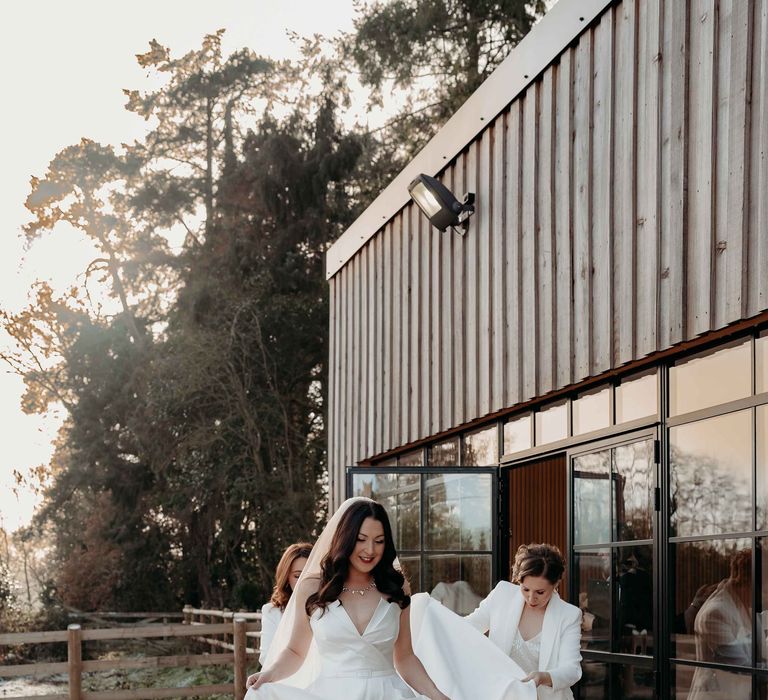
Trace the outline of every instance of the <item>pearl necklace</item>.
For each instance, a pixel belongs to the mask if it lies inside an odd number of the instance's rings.
[[[363,597],[369,590],[376,589],[375,581],[372,580],[370,584],[366,587],[361,589],[350,588],[346,586],[342,586],[342,592],[347,592],[353,594],[351,595],[358,594]]]

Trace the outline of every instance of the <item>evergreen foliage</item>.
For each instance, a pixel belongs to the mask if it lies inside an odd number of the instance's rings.
[[[142,66],[167,78],[162,87],[150,93],[126,92],[127,108],[153,126],[144,140],[117,148],[84,140],[57,153],[44,176],[32,179],[27,205],[32,217],[24,231],[31,245],[40,236],[67,235],[67,224],[90,238],[100,254],[86,269],[83,286],[58,295],[44,282],[36,285],[29,308],[17,314],[1,312],[0,321],[17,346],[1,358],[26,380],[25,410],[38,413],[59,404],[68,412],[52,462],[41,476],[47,490],[34,526],[52,541],[51,579],[42,583],[48,603],[60,602],[82,609],[170,609],[185,603],[254,608],[267,599],[279,555],[290,542],[311,539],[324,519],[326,491],[324,404],[327,382],[328,307],[323,254],[390,177],[395,163],[427,135],[417,120],[430,114],[445,118],[481,81],[528,28],[540,4],[397,0],[362,8],[351,50],[379,102],[387,75],[411,93],[411,106],[426,98],[440,103],[376,133],[344,129],[339,118],[347,103],[346,52],[324,58],[316,40],[306,42],[303,64],[279,63],[244,50],[223,58],[220,31],[206,37],[200,49],[177,58],[155,40],[138,59]],[[94,280],[108,288],[118,311],[109,315],[91,300]],[[426,66],[445,78],[427,98],[416,79]],[[4,572],[0,570],[0,606],[12,603]]]

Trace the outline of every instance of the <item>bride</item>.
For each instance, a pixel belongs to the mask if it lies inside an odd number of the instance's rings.
[[[398,568],[390,523],[382,505],[370,499],[358,497],[346,500],[335,513],[314,546],[276,632],[262,672],[248,676],[246,700],[402,700],[406,699],[435,700],[451,700],[535,700],[535,684],[520,682],[527,674],[481,633],[428,596],[420,593],[411,598],[404,577]]]
[[[265,670],[247,678],[247,700],[337,700],[392,700],[417,697],[432,700],[451,700],[434,685],[413,651],[410,630],[410,598],[404,589],[404,576],[394,565],[396,554],[390,524],[383,506],[369,499],[358,498],[347,501],[334,516],[316,545],[290,600],[288,609],[274,639]],[[276,682],[289,679],[290,685]],[[421,694],[416,697],[411,688]]]

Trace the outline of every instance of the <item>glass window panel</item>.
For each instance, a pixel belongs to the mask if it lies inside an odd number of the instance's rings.
[[[601,390],[585,394],[576,399],[572,404],[573,434],[579,435],[610,426],[611,421],[610,410],[610,397],[611,391],[610,387],[606,387]]]
[[[546,444],[567,438],[568,436],[568,425],[567,402],[561,402],[561,403],[548,407],[540,411],[535,414],[535,444],[538,445]]]
[[[615,388],[615,401],[616,423],[619,424],[658,414],[657,381],[656,370],[650,373],[625,379]]]
[[[672,698],[678,699],[725,700],[751,700],[752,696],[751,683],[751,676],[747,674],[679,664],[673,664],[672,671]]]
[[[653,441],[649,439],[618,447],[613,450],[614,489],[616,493],[614,503],[615,532],[619,541],[651,539],[653,535],[652,528],[653,497],[654,449]]]
[[[752,439],[751,410],[745,410],[680,426],[670,429],[670,523],[672,536],[685,536],[747,531],[752,529]]]
[[[397,467],[397,458],[389,458],[389,459],[378,462],[373,465],[378,468],[387,467]]]
[[[768,529],[768,406],[764,405],[756,408],[756,459],[757,471],[756,475],[757,487],[757,529]]]
[[[751,665],[751,567],[752,555],[750,538],[699,541],[671,544],[671,551],[674,577],[672,588],[673,601],[672,640],[672,657],[736,665]]]
[[[751,395],[752,388],[751,371],[751,339],[683,361],[670,369],[670,415],[674,416],[724,403]]]
[[[511,454],[532,448],[532,418],[531,414],[527,414],[511,420],[504,425],[504,454]]]
[[[575,698],[578,700],[613,700],[610,691],[610,668],[608,664],[585,659],[582,663],[582,677],[575,690]]]
[[[587,544],[606,543],[611,541],[611,510],[610,506],[611,490],[611,451],[605,450],[573,458],[573,511],[574,545]]]
[[[460,551],[491,550],[492,544],[491,531],[492,527],[491,474],[431,474],[426,477],[425,548],[429,550],[456,550]]]
[[[490,427],[466,434],[464,440],[463,453],[462,466],[495,466],[498,462],[498,427],[494,425]]]
[[[459,615],[466,615],[472,612],[491,590],[491,555],[474,555],[442,554],[428,556],[425,561],[426,575],[426,589],[431,596]]]
[[[353,474],[352,489],[354,496],[365,496],[378,501],[385,507],[391,524],[397,550],[418,550],[420,545],[420,476],[416,474]]]
[[[652,667],[647,667],[634,665],[614,664],[612,670],[612,698],[620,698],[624,700],[647,700],[654,697],[656,685]]]
[[[611,627],[611,554],[609,548],[582,551],[574,553],[574,574],[578,604],[582,611],[582,648],[595,650],[610,651]]]
[[[408,453],[398,456],[398,466],[424,466],[424,452],[421,448]]]
[[[429,450],[429,464],[432,466],[457,466],[459,463],[459,437],[454,437],[431,446]]]
[[[768,668],[768,538],[759,538],[756,543],[757,551],[757,571],[756,582],[758,597],[758,614],[757,619],[758,641],[758,665],[762,668]]]
[[[768,392],[768,331],[764,331],[755,342],[756,370],[756,393]]]
[[[422,592],[421,581],[421,561],[420,556],[398,556],[403,572],[410,584],[412,593]]]
[[[653,656],[654,643],[653,604],[653,551],[650,545],[616,548],[614,557],[616,569],[616,620],[618,640],[618,653]]]

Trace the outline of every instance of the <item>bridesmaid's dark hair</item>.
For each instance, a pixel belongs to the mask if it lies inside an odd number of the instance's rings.
[[[410,597],[404,592],[405,576],[392,564],[397,556],[390,523],[384,507],[377,502],[365,500],[351,504],[342,516],[331,543],[329,551],[321,563],[321,577],[319,590],[308,597],[306,604],[306,611],[309,616],[318,608],[325,609],[329,603],[338,600],[349,571],[351,556],[355,548],[360,528],[366,518],[373,518],[382,524],[385,538],[384,551],[381,559],[372,572],[377,591],[386,596],[389,603],[396,602],[402,610],[410,605]]]

